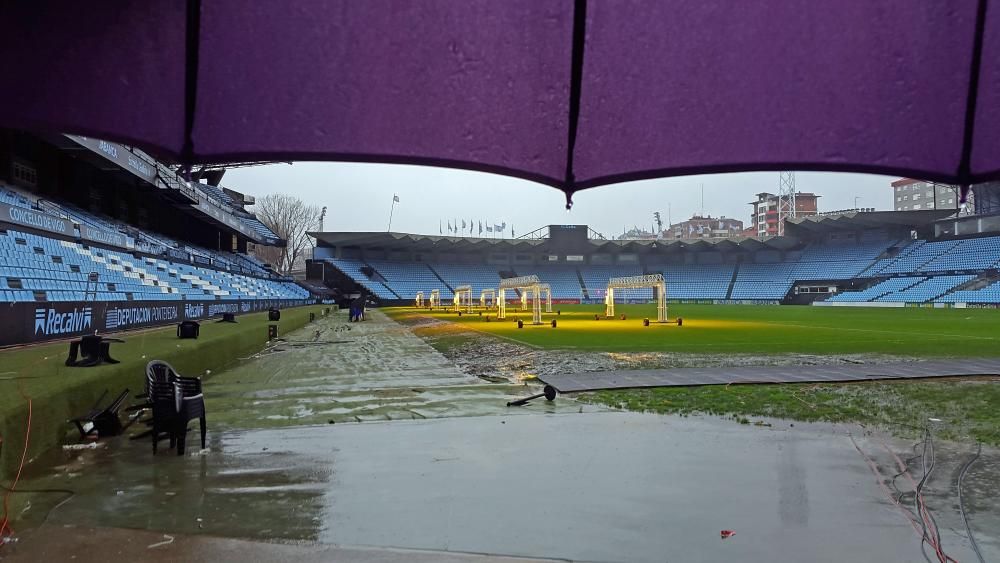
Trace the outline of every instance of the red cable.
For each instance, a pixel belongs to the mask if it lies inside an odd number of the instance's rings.
[[[929,532],[927,540],[934,550],[940,561],[946,561],[950,559],[946,556],[935,538],[937,534],[937,528],[934,524],[927,510],[923,495],[918,491],[916,482],[906,466],[895,452],[892,451],[884,441],[882,441],[882,446],[894,459],[901,473],[907,477],[914,489],[914,503],[917,505],[918,513],[924,525]]]
[[[20,478],[25,462],[30,440],[32,417],[32,400],[24,394],[19,385],[19,391],[28,403],[28,411],[25,435],[25,442],[18,470],[12,483],[3,498],[3,518],[0,522],[0,547],[4,546],[3,540],[5,533],[9,537],[13,536],[15,530],[10,526],[9,511],[9,500],[10,496],[15,490]]]

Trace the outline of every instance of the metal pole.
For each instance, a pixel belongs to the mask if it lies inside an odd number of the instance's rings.
[[[534,285],[532,289],[533,305],[533,324],[537,325],[541,324],[541,305],[540,294],[541,290],[539,285]]]
[[[395,195],[394,195],[391,206],[390,214],[388,223],[387,232],[391,232],[391,223],[393,215],[394,210],[394,206],[396,202],[396,200]]]
[[[665,282],[661,282],[657,287],[658,293],[657,306],[658,304],[658,322],[663,323],[667,321],[667,315],[665,299]]]

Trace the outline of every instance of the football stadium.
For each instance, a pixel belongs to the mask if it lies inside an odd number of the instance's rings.
[[[1,47],[11,79],[0,99],[0,561],[310,561],[499,563],[561,561],[988,561],[1000,558],[1000,100],[1000,7],[990,0],[953,4],[836,1],[831,4],[639,2],[616,6],[588,1],[298,3],[189,2],[8,7]]]

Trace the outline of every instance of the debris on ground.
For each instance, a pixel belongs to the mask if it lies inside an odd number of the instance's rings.
[[[163,533],[164,541],[154,543],[147,546],[147,549],[151,549],[164,546],[169,545],[173,543],[175,538],[172,536]]]
[[[733,354],[707,354],[660,352],[606,352],[575,350],[541,349],[467,329],[457,324],[431,317],[419,316],[398,320],[442,353],[465,373],[492,383],[520,382],[526,379],[560,374],[622,370],[702,367],[727,367],[859,364],[918,361],[912,357],[881,354],[837,354],[827,355],[797,354],[775,355]],[[451,339],[457,336],[461,337],[461,343],[449,342],[447,346],[435,346],[437,339]]]
[[[100,445],[104,445],[104,443],[96,442],[88,442],[90,443],[66,444],[61,447],[64,450],[75,450],[96,449]]]

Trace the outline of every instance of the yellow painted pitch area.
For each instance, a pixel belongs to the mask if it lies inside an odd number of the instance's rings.
[[[779,354],[878,353],[902,355],[963,357],[1000,355],[1000,310],[900,308],[896,309],[777,306],[698,305],[678,304],[669,306],[669,320],[683,317],[683,325],[655,323],[656,305],[616,305],[617,318],[605,318],[602,305],[553,305],[554,313],[543,313],[541,325],[531,325],[531,311],[520,311],[519,306],[507,307],[507,320],[497,321],[495,310],[479,310],[459,316],[452,308],[431,310],[407,307],[388,309],[389,314],[397,318],[430,317],[449,322],[432,329],[441,332],[470,329],[545,348],[572,348],[603,351],[663,351],[667,352]],[[650,326],[643,326],[643,318],[651,319]],[[517,318],[524,322],[523,328],[517,328]],[[556,329],[550,325],[556,319]]]

